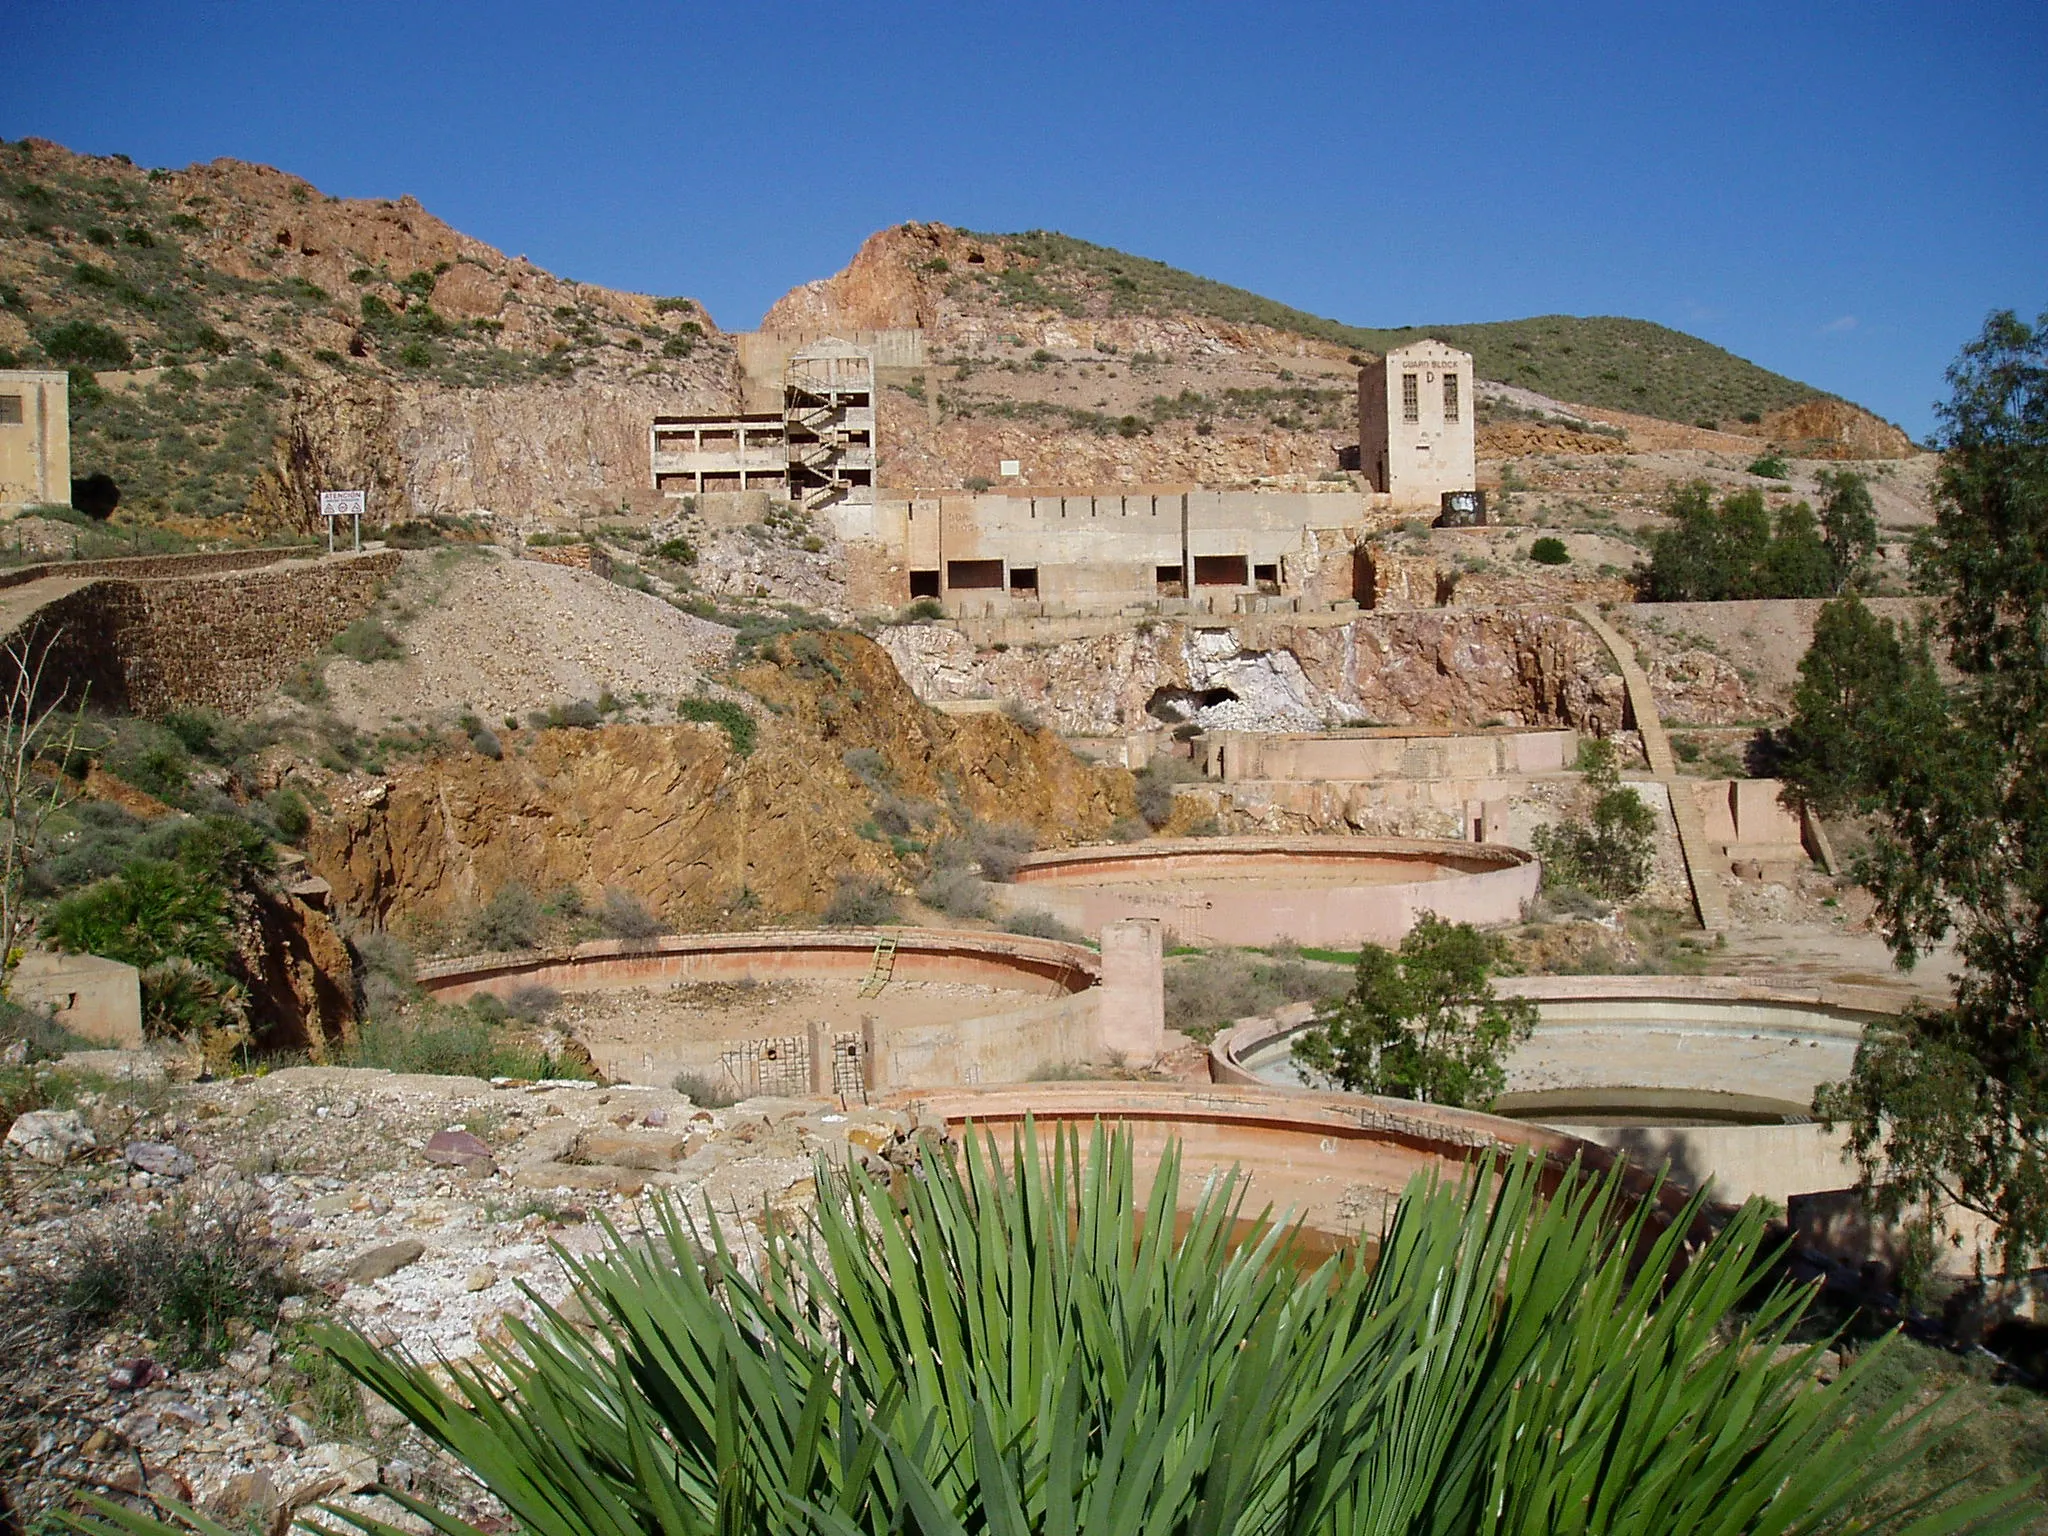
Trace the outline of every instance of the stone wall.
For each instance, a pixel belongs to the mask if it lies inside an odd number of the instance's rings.
[[[182,579],[195,576],[247,570],[277,564],[296,553],[291,549],[269,548],[177,555],[161,555],[92,560],[49,562],[20,567],[0,573],[0,591],[48,577],[114,577],[132,580]]]
[[[44,685],[102,709],[157,715],[179,708],[209,708],[229,714],[245,713],[351,622],[367,612],[399,565],[399,554],[388,551],[285,562],[180,580],[116,578],[96,580],[30,614],[1,643],[37,650],[49,644]]]

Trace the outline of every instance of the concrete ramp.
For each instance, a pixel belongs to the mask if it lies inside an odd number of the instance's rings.
[[[1724,932],[1732,924],[1725,894],[1715,876],[1714,850],[1708,843],[1706,829],[1689,781],[1679,782],[1671,747],[1657,710],[1650,682],[1637,660],[1632,645],[1601,617],[1593,603],[1575,603],[1572,611],[1602,639],[1622,674],[1632,717],[1641,736],[1651,772],[1666,787],[1698,919],[1706,932]]]

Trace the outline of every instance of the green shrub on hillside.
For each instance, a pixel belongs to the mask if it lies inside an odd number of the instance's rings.
[[[678,700],[677,715],[684,720],[716,724],[724,731],[734,756],[745,757],[752,753],[758,734],[758,723],[742,706],[727,700],[690,696]]]
[[[1761,491],[1752,489],[1731,493],[1716,506],[1709,483],[1695,482],[1674,491],[1665,511],[1675,524],[1652,535],[1650,564],[1643,578],[1644,594],[1650,601],[1719,601],[1767,598],[1807,598],[1825,596],[1835,590],[1835,565],[1810,508],[1803,501],[1779,510],[1775,528]]]
[[[1536,539],[1531,546],[1529,557],[1535,563],[1554,566],[1570,563],[1570,555],[1562,540],[1555,537],[1547,536]]]

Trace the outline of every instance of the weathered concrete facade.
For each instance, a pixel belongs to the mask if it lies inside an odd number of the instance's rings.
[[[950,495],[882,496],[869,507],[847,504],[833,510],[834,527],[849,549],[850,596],[857,606],[894,606],[918,598],[938,599],[954,617],[993,618],[1117,613],[1125,610],[1239,612],[1352,606],[1358,584],[1353,551],[1373,509],[1356,494],[1197,490],[1182,486]]]
[[[1402,510],[1439,510],[1443,493],[1474,490],[1476,482],[1472,356],[1431,338],[1390,350],[1382,360],[1362,368],[1359,377],[1360,464],[1373,488]]]
[[[0,370],[0,512],[14,512],[30,504],[70,504],[71,484],[67,374],[61,371]]]

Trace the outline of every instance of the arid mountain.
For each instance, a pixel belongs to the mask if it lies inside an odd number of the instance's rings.
[[[1659,447],[1721,448],[1774,442],[1808,457],[1905,457],[1913,448],[1897,427],[1683,333],[1634,319],[1564,317],[1398,330],[1367,330],[1322,319],[1159,263],[1054,234],[984,235],[927,223],[878,232],[840,274],[793,289],[768,312],[765,328],[812,331],[923,327],[933,363],[923,378],[902,379],[882,403],[891,475],[900,483],[941,488],[992,476],[1000,459],[1018,459],[1033,485],[1160,481],[1310,483],[1336,480],[1355,439],[1355,370],[1359,358],[1426,334],[1472,349],[1481,379],[1500,387],[1482,405],[1482,421],[1525,428],[1528,411],[1512,399],[1531,394],[1566,403],[1586,422],[1609,420],[1627,435],[1600,443],[1560,442],[1548,451],[1602,451],[1633,440],[1637,421]],[[1492,456],[1543,450],[1503,440]]]
[[[694,300],[621,293],[559,278],[453,230],[412,200],[337,200],[284,172],[234,161],[158,171],[32,139],[0,147],[0,363],[73,369],[74,473],[108,472],[123,488],[123,516],[209,533],[309,527],[319,488],[364,485],[380,520],[484,511],[513,526],[653,505],[646,481],[646,422],[656,411],[732,410],[742,396],[736,348]],[[882,398],[884,474],[893,487],[953,488],[995,478],[1001,460],[1020,459],[1030,485],[1199,483],[1349,487],[1357,358],[1419,332],[1364,332],[1147,260],[1053,234],[981,235],[933,224],[894,227],[869,238],[845,272],[795,289],[769,311],[766,328],[807,331],[921,326],[928,334],[928,368],[891,377]],[[1482,456],[1611,451],[1614,444],[1735,451],[1768,440],[1810,457],[1896,457],[1911,450],[1895,427],[1683,334],[1637,321],[1556,318],[1434,330],[1476,352],[1482,377],[1517,387],[1482,399]],[[1526,392],[1580,405],[1581,420],[1531,420]],[[1599,414],[1612,424],[1608,437],[1584,433]]]
[[[0,147],[0,362],[72,367],[75,473],[112,473],[132,511],[194,523],[247,516],[271,526],[303,525],[319,485],[368,485],[374,508],[391,517],[484,509],[518,515],[619,504],[645,476],[645,419],[655,408],[723,409],[737,396],[733,347],[694,300],[621,293],[561,279],[451,229],[412,200],[340,200],[276,169],[223,160],[178,171],[152,170],[31,140]]]

